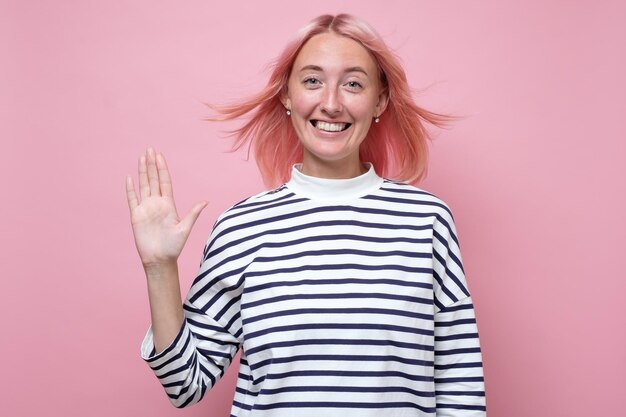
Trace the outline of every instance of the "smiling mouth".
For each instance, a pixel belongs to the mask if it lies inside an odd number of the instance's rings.
[[[339,132],[347,129],[352,125],[349,123],[332,123],[316,120],[310,120],[311,123],[316,129],[329,132]]]

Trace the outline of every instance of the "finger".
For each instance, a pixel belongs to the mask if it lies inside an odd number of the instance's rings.
[[[138,205],[139,203],[135,192],[134,185],[132,178],[129,176],[127,176],[126,181],[126,188],[128,204],[131,211],[135,209]]]
[[[187,214],[181,221],[181,227],[189,233],[199,216],[203,209],[207,206],[207,202],[203,201],[196,204]]]
[[[169,172],[164,156],[160,153],[156,153],[156,165],[158,172],[159,179],[160,185],[160,189],[163,196],[167,196],[173,199],[173,189]]]
[[[139,184],[140,196],[142,200],[150,196],[150,189],[147,170],[147,166],[146,155],[142,155],[139,160],[138,168],[139,176]]]
[[[152,196],[160,196],[161,192],[159,184],[159,180],[157,168],[156,169],[155,153],[153,148],[148,148],[147,153],[147,173],[149,182],[150,194]]]

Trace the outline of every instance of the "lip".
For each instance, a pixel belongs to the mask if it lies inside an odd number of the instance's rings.
[[[326,131],[316,128],[313,124],[311,119],[307,124],[310,130],[314,136],[323,139],[336,139],[348,135],[351,131],[354,125],[355,124],[350,124],[346,129],[339,131]],[[330,123],[338,123],[336,120]],[[313,119],[322,121],[324,120],[318,119]]]
[[[334,135],[343,133],[347,131],[352,127],[353,123],[337,120],[312,119],[308,121],[309,126],[317,133],[324,135],[329,134]],[[346,125],[342,130],[323,130],[318,128],[317,125],[319,122],[337,125],[341,124]]]

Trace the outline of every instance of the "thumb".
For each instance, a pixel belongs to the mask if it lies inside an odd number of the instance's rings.
[[[198,218],[203,209],[209,204],[205,200],[194,205],[189,211],[185,217],[181,220],[180,224],[184,230],[190,231]]]

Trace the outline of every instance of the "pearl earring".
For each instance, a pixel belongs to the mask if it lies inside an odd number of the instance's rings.
[[[290,116],[291,114],[291,112],[288,108],[286,111],[287,116]]]
[[[380,119],[377,115],[374,119],[375,124],[376,123],[379,123]]]

